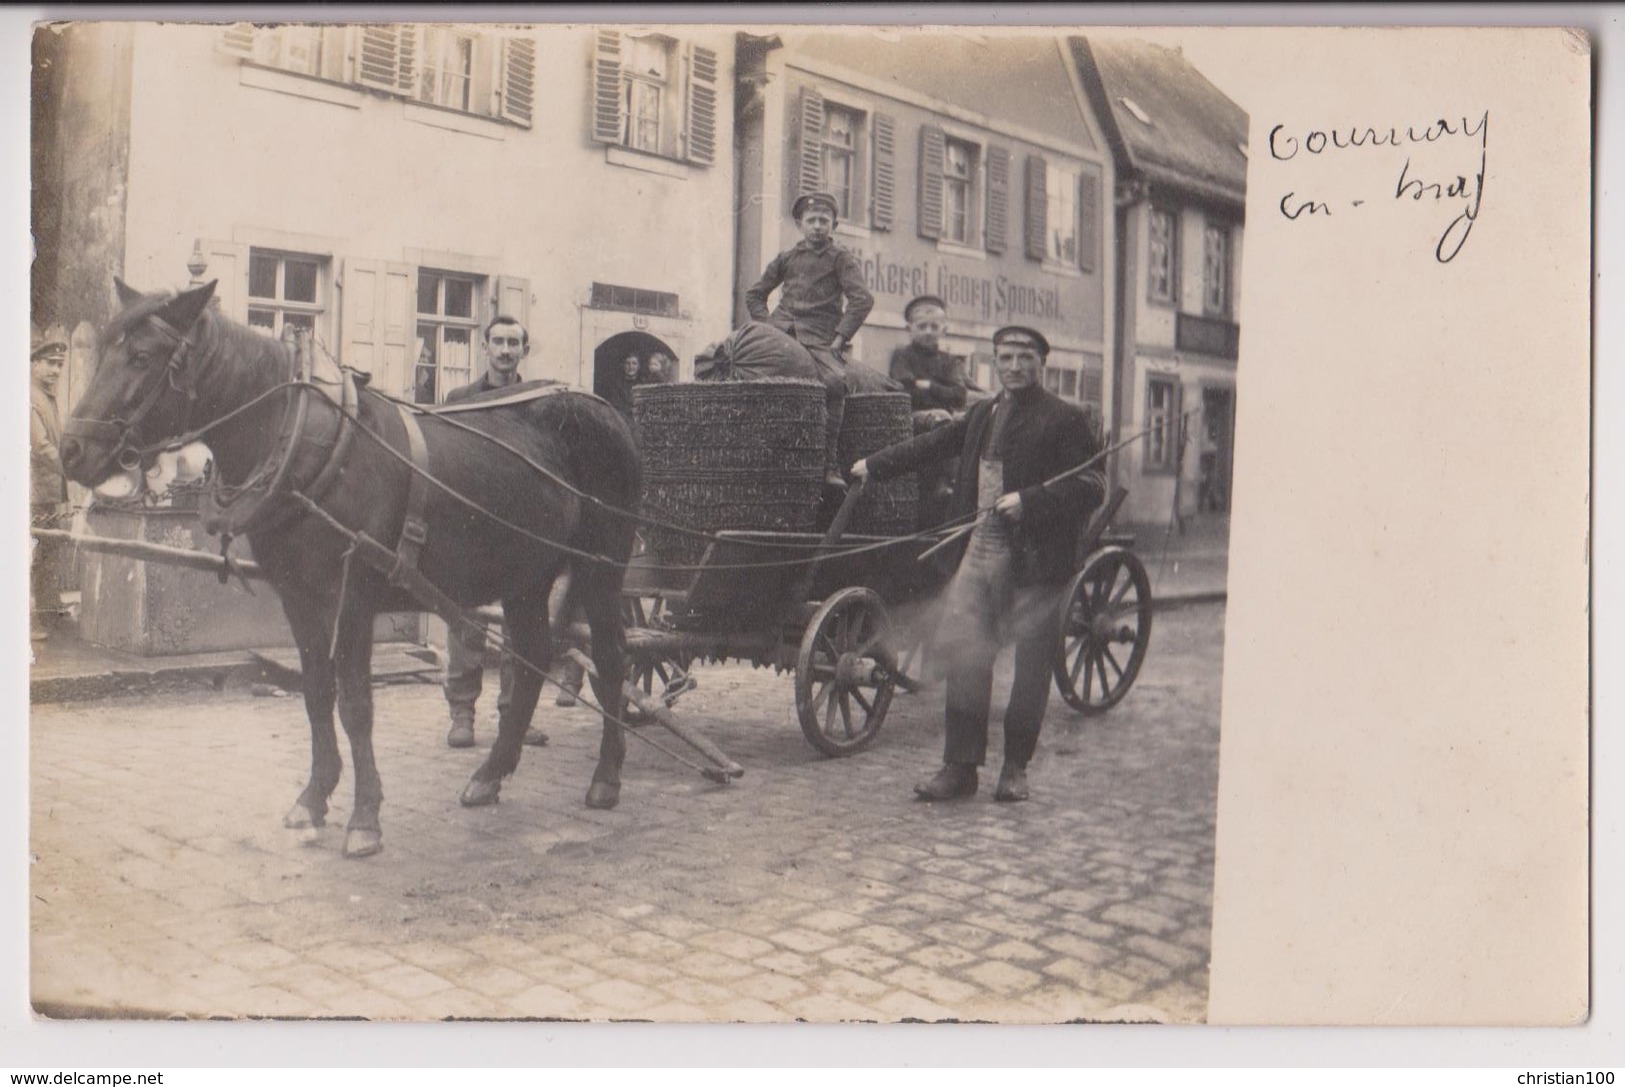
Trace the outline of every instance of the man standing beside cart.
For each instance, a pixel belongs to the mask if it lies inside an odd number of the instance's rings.
[[[1058,634],[1056,608],[1072,568],[1078,525],[1105,496],[1105,479],[1100,467],[1091,463],[1101,451],[1095,430],[1083,410],[1045,390],[1042,376],[1050,345],[1042,334],[1031,328],[1009,325],[993,334],[995,365],[1003,390],[948,424],[879,451],[852,466],[853,478],[885,480],[945,458],[959,457],[953,516],[975,522],[944,597],[938,647],[947,670],[944,766],[914,789],[921,799],[935,801],[974,796],[978,786],[978,767],[985,763],[994,663],[1003,644],[1015,644],[1015,680],[1004,718],[1004,759],[994,800],[1011,803],[1029,798],[1026,768],[1035,751],[1047,702]]]

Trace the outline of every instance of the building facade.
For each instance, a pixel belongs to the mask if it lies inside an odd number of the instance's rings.
[[[1072,46],[1089,97],[1103,123],[1118,166],[1115,206],[1119,292],[1113,400],[1108,412],[1118,438],[1145,432],[1117,454],[1113,478],[1130,492],[1121,518],[1145,523],[1227,512],[1233,463],[1236,380],[1241,328],[1237,320],[1245,203],[1247,116],[1173,49],[1128,39],[1073,38]]]
[[[892,350],[908,341],[902,307],[918,294],[933,293],[947,301],[950,331],[944,349],[969,358],[971,379],[982,389],[995,389],[988,338],[998,326],[1022,322],[1042,329],[1053,345],[1047,379],[1055,392],[1099,409],[1106,403],[1112,323],[1114,225],[1108,209],[1115,178],[1109,151],[1091,116],[1064,40],[1051,35],[858,31],[739,36],[737,62],[738,207],[735,319],[745,320],[742,296],[773,256],[801,239],[788,210],[798,194],[830,190],[841,206],[835,240],[859,256],[875,306],[849,355],[884,371]]]
[[[227,27],[177,24],[82,23],[41,32],[35,62],[45,53],[48,142],[36,154],[38,238],[47,259],[36,271],[36,308],[97,327],[110,316],[113,273],[143,290],[215,279],[223,312],[275,336],[300,328],[341,362],[370,372],[375,388],[421,402],[434,401],[480,372],[479,329],[497,313],[519,316],[532,330],[532,353],[522,372],[592,387],[633,352],[684,360],[729,326],[732,260],[732,34],[689,27],[673,34],[602,28],[423,25]]]

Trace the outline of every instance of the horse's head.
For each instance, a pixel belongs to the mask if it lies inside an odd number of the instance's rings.
[[[116,278],[114,282],[122,308],[100,338],[97,363],[86,390],[65,424],[60,452],[66,474],[77,483],[94,488],[118,470],[149,468],[158,451],[154,444],[185,432],[196,393],[195,363],[191,356],[201,317],[215,289],[215,281],[180,293],[142,294]]]

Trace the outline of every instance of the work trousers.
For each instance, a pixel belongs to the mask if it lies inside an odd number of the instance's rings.
[[[804,346],[816,363],[820,380],[826,389],[826,437],[825,470],[844,476],[844,465],[840,465],[839,438],[843,422],[846,398],[852,390],[852,380],[843,357],[827,347]]]
[[[472,714],[483,685],[483,673],[487,663],[487,631],[482,623],[460,623],[448,630],[447,648],[448,659],[444,689],[446,700],[454,715],[460,710]],[[498,707],[500,712],[512,703],[514,665],[510,654],[503,649],[500,653]],[[503,625],[502,631],[505,642],[507,629]]]
[[[1048,701],[1057,636],[1057,605],[1060,594],[1057,586],[1017,586],[1008,538],[979,526],[973,533],[965,554],[945,594],[938,646],[947,672],[944,763],[978,765],[985,764],[995,662],[1004,643],[1015,643],[1015,676],[1003,723],[1005,763],[1024,767],[1034,755]]]
[[[65,541],[53,539],[35,539],[33,543],[31,570],[31,586],[32,608],[35,615],[55,615],[61,612],[64,606],[60,590],[62,561],[66,551]],[[31,524],[38,528],[57,529],[62,527],[64,505],[47,503],[30,505]]]

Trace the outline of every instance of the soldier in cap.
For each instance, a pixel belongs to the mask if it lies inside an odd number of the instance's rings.
[[[62,425],[56,396],[67,357],[67,340],[53,331],[35,331],[31,338],[31,405],[30,428],[31,462],[31,523],[38,528],[59,528],[67,507],[66,479],[59,452]],[[49,637],[42,621],[62,612],[59,571],[63,547],[61,540],[36,540],[30,577],[33,601],[32,636],[37,641]]]
[[[937,459],[959,456],[953,514],[976,519],[944,598],[938,639],[947,674],[944,766],[914,789],[920,798],[933,801],[973,796],[986,754],[994,663],[1003,643],[1015,643],[1015,678],[1004,718],[1004,756],[995,801],[1024,801],[1029,795],[1025,768],[1034,754],[1048,697],[1058,632],[1056,610],[1064,583],[1071,574],[1077,527],[1105,495],[1104,474],[1095,465],[1057,481],[1056,476],[1084,465],[1100,453],[1100,441],[1085,411],[1045,390],[1042,378],[1049,347],[1044,335],[1029,327],[1007,326],[993,334],[995,363],[1003,390],[946,425],[881,450],[852,466],[853,478],[888,479]]]
[[[911,341],[893,351],[889,361],[889,375],[911,394],[913,433],[919,434],[950,422],[954,414],[965,409],[968,392],[965,358],[941,350],[941,338],[947,330],[946,304],[940,297],[928,294],[915,297],[904,307],[903,314]],[[918,528],[925,529],[940,524],[947,514],[953,467],[950,461],[938,461],[921,467],[918,474],[919,497]]]
[[[796,339],[814,356],[827,391],[826,482],[833,487],[845,487],[838,460],[838,440],[847,392],[853,391],[844,351],[873,308],[873,297],[864,285],[861,265],[855,255],[831,239],[837,220],[837,203],[830,193],[812,192],[796,198],[791,210],[804,239],[771,260],[760,279],[744,293],[750,318],[767,322]],[[766,301],[774,290],[782,288],[777,306],[770,314]]]

